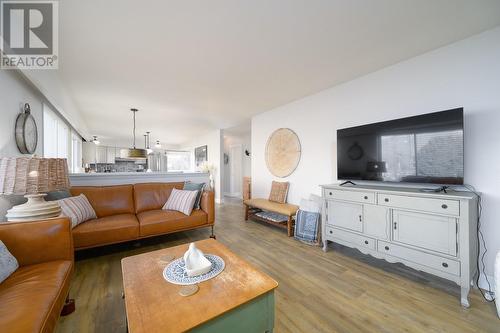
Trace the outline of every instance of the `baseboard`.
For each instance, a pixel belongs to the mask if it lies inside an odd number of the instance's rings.
[[[479,287],[484,290],[487,291],[489,290],[489,287],[484,274],[481,274],[480,276],[479,283]],[[488,280],[491,287],[491,291],[494,292],[495,292],[495,285],[493,276],[487,275]]]

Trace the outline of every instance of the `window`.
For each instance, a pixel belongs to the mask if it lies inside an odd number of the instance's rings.
[[[188,151],[166,151],[167,163],[167,172],[185,172],[191,170],[191,157],[192,153]]]
[[[71,129],[69,125],[50,108],[50,106],[43,104],[43,124],[44,148],[43,153],[44,157],[53,158],[66,158],[68,162],[68,168],[70,172],[78,172],[81,166],[82,146],[82,141],[80,136],[76,132]]]

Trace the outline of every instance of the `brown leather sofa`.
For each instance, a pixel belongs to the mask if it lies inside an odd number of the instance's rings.
[[[206,191],[202,192],[201,209],[195,209],[189,217],[177,211],[161,210],[167,200],[173,188],[182,189],[184,185],[183,181],[177,183],[145,183],[130,185],[87,187],[72,187],[70,191],[73,196],[84,193],[96,212],[97,218],[80,224],[73,229],[73,237],[75,250],[83,249],[133,240],[164,234],[206,227],[212,227],[212,237],[215,217],[214,193]]]
[[[20,267],[10,276],[0,284],[0,332],[53,332],[68,295],[71,277],[74,265],[74,253],[70,223],[67,217],[47,220],[30,222],[10,223],[0,223],[0,238],[17,260]]]

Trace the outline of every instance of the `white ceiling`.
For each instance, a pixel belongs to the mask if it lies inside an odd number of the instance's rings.
[[[133,120],[129,107],[138,107],[138,133],[152,131],[152,141],[159,139],[164,143],[178,144],[216,128],[226,128],[248,121],[249,117],[308,95],[491,28],[500,24],[500,0],[210,0],[189,1],[153,0],[60,0],[60,76],[82,113],[92,134],[98,135],[105,144],[130,144]]]

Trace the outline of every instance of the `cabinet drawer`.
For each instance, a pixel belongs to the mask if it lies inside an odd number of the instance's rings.
[[[340,200],[351,201],[361,203],[375,203],[375,193],[356,191],[349,191],[329,189],[325,189],[324,192],[325,197],[329,199],[335,199]]]
[[[460,263],[454,260],[449,259],[411,249],[405,247],[382,241],[378,241],[378,251],[396,257],[403,259],[444,272],[458,276],[460,275]]]
[[[408,196],[404,196],[385,194],[378,194],[377,200],[379,205],[388,206],[398,208],[403,208],[447,215],[459,216],[459,201],[455,200],[440,199],[424,198]]]
[[[374,250],[376,249],[376,240],[369,237],[365,237],[365,236],[353,233],[336,228],[332,228],[327,226],[326,231],[328,238],[335,238],[357,245],[355,246],[360,246],[368,248]]]

